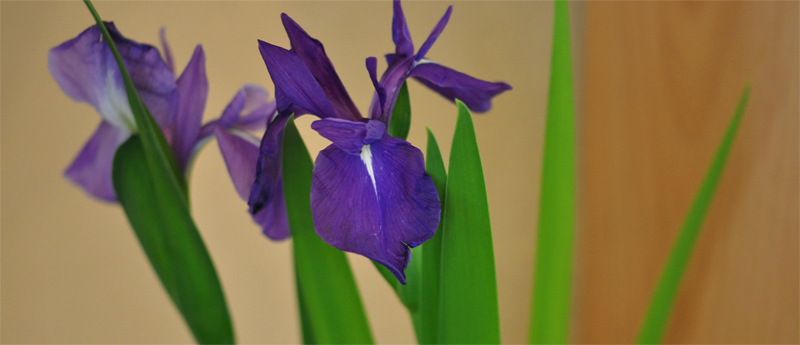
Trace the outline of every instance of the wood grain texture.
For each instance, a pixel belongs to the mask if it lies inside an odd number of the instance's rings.
[[[799,268],[798,261],[799,200],[798,85],[798,2],[588,2],[586,12],[582,121],[579,132],[579,223],[573,341],[579,343],[633,343],[669,250],[736,105],[740,92],[748,79],[753,85],[751,99],[725,172],[682,285],[665,339],[665,343],[798,343]]]

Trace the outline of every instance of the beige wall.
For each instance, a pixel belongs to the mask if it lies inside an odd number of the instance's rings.
[[[192,339],[155,277],[119,207],[92,201],[60,175],[101,119],[89,106],[70,101],[47,73],[47,49],[75,36],[93,21],[81,2],[2,2],[2,72],[2,341],[12,343],[186,343]],[[498,98],[493,112],[475,119],[484,161],[494,229],[504,341],[521,343],[526,337],[535,218],[537,206],[540,148],[548,72],[552,5],[544,2],[457,2],[449,25],[428,56],[477,77],[508,81],[515,89]],[[247,82],[273,87],[257,49],[257,38],[284,46],[288,43],[278,15],[285,11],[323,44],[357,105],[365,110],[373,91],[363,63],[366,56],[380,56],[393,50],[390,33],[391,7],[390,2],[99,2],[95,4],[105,20],[113,20],[126,36],[143,42],[158,43],[158,28],[165,25],[179,69],[186,65],[195,44],[204,44],[211,87],[205,118],[216,118],[239,87]],[[235,193],[214,142],[200,154],[191,179],[191,197],[196,219],[224,284],[240,343],[290,343],[299,341],[289,243],[272,243],[263,237],[245,212],[246,206]],[[405,343],[414,341],[410,321],[394,295],[364,257],[351,257],[377,342]],[[414,114],[410,141],[419,147],[425,146],[424,125],[432,128],[447,155],[455,120],[455,107],[414,82],[411,86]],[[408,2],[405,7],[410,29],[418,46],[448,6],[448,2]],[[313,154],[328,144],[308,127],[310,117],[299,121]]]

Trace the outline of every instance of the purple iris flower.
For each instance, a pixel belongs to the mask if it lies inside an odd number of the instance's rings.
[[[247,85],[238,91],[219,119],[201,126],[208,93],[208,81],[205,69],[205,57],[201,46],[197,46],[187,66],[179,78],[175,79],[171,52],[162,29],[161,36],[165,62],[155,47],[135,42],[122,36],[113,23],[105,23],[128,69],[138,93],[163,131],[180,167],[184,172],[188,171],[200,147],[213,136],[217,137],[220,148],[237,191],[246,201],[255,176],[255,164],[258,158],[258,139],[248,131],[262,132],[269,117],[275,114],[276,104],[265,89],[254,85]],[[93,196],[109,202],[116,202],[111,175],[113,159],[118,147],[137,130],[118,67],[97,26],[92,26],[74,38],[50,50],[49,55],[49,69],[55,80],[66,94],[76,101],[88,103],[100,113],[102,120],[98,128],[65,172],[65,176]],[[272,219],[272,215],[267,211],[254,214],[254,219],[272,239],[281,239],[288,236],[288,226]]]
[[[259,40],[260,50],[276,88],[277,114],[269,124],[262,141],[249,201],[251,212],[258,212],[266,208],[280,209],[284,214],[280,157],[283,126],[290,115],[312,114],[322,119],[311,124],[313,129],[333,143],[318,154],[313,172],[311,195],[311,204],[316,232],[325,242],[341,250],[358,253],[384,265],[405,285],[404,271],[410,260],[410,250],[433,236],[440,221],[440,202],[431,178],[425,173],[423,156],[420,150],[404,140],[392,137],[387,132],[399,88],[407,78],[413,77],[450,100],[459,98],[476,111],[487,111],[491,105],[491,98],[510,88],[507,84],[482,81],[424,59],[425,55],[444,28],[452,11],[450,7],[416,55],[399,1],[394,2],[393,37],[397,52],[388,56],[389,66],[381,79],[377,80],[377,58],[367,58],[366,65],[376,91],[371,105],[369,118],[364,118],[355,107],[319,41],[311,37],[287,15],[282,14],[282,20],[291,43],[291,51]]]

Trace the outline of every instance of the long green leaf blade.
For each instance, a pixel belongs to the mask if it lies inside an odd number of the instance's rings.
[[[116,47],[100,17],[90,1],[84,0],[98,25],[119,67],[139,134],[134,136],[116,152],[112,176],[115,190],[128,218],[156,272],[187,323],[197,341],[201,343],[234,343],[234,338],[232,325],[222,289],[211,259],[189,212],[187,186],[183,173],[179,170],[174,156],[169,148],[162,132],[138,96],[130,76]]]
[[[421,282],[419,306],[417,320],[415,326],[418,342],[422,344],[434,344],[439,342],[441,271],[441,259],[444,216],[442,216],[439,226],[435,235],[419,247],[419,258],[421,262]],[[442,156],[437,142],[433,133],[428,128],[427,133],[428,142],[426,152],[426,171],[431,177],[438,192],[442,209],[444,209],[447,178]]]
[[[572,279],[572,260],[574,229],[575,201],[575,132],[569,25],[568,2],[561,0],[555,2],[555,15],[549,96],[546,124],[540,200],[539,221],[530,330],[530,342],[536,344],[562,344],[567,342],[569,324],[570,298]]]
[[[163,134],[146,107],[137,94],[134,84],[114,43],[105,25],[90,0],[83,0],[101,31],[103,38],[110,49],[119,68],[123,81],[130,106],[136,122],[138,132],[141,136],[141,142],[144,147],[147,160],[152,165],[155,172],[169,175],[170,182],[167,187],[177,189],[183,196],[188,209],[187,186],[183,173],[178,168],[177,162],[169,147]]]
[[[389,132],[391,136],[405,140],[410,132],[411,113],[410,97],[408,89],[407,82],[404,82],[397,97],[389,127]]]
[[[302,294],[303,289],[300,283],[299,276],[297,271],[297,267],[295,264],[295,278],[298,285],[297,288],[298,308],[300,316],[301,326],[301,331],[302,339],[304,344],[314,344],[318,343],[315,339],[314,335],[313,328],[310,318],[307,303],[304,296]]]
[[[319,343],[344,344],[369,344],[373,342],[370,330],[355,281],[345,254],[326,243],[315,233],[310,203],[310,197],[313,163],[292,117],[287,123],[284,131],[282,161],[284,192],[287,212],[291,229],[299,291],[313,332],[313,340]]]
[[[148,161],[139,135],[134,135],[118,149],[114,159],[112,176],[114,187],[118,198],[146,254],[169,294],[185,319],[195,338],[200,343],[234,343],[233,330],[223,292],[211,260],[180,195],[166,188],[167,180],[154,172]]]
[[[659,283],[655,291],[638,340],[639,344],[646,344],[661,343],[676,297],[680,283],[683,277],[709,207],[713,199],[714,193],[723,173],[725,165],[748,101],[751,87],[747,85],[743,91],[736,110],[732,118],[706,175],[698,191],[697,195],[685,220],[666,264]]]
[[[458,101],[458,116],[449,163],[449,171],[446,186],[442,235],[441,286],[441,315],[440,342],[451,344],[498,344],[500,340],[497,290],[490,219],[484,176],[477,142],[470,112],[462,102]]]

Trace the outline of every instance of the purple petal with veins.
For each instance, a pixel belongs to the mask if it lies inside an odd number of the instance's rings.
[[[501,93],[511,89],[508,84],[501,82],[488,82],[470,76],[432,62],[418,64],[409,74],[428,87],[451,101],[458,99],[465,103],[469,109],[475,112],[483,112],[488,111],[491,107],[491,102],[492,98]]]
[[[431,179],[425,172],[422,153],[406,141],[385,135],[382,139],[363,146],[361,155],[354,155],[342,150],[336,145],[330,145],[318,155],[313,172],[311,195],[311,204],[316,232],[325,242],[339,249],[363,255],[384,265],[405,285],[404,271],[410,259],[410,249],[417,246],[433,236],[440,221],[440,205],[438,195]]]

